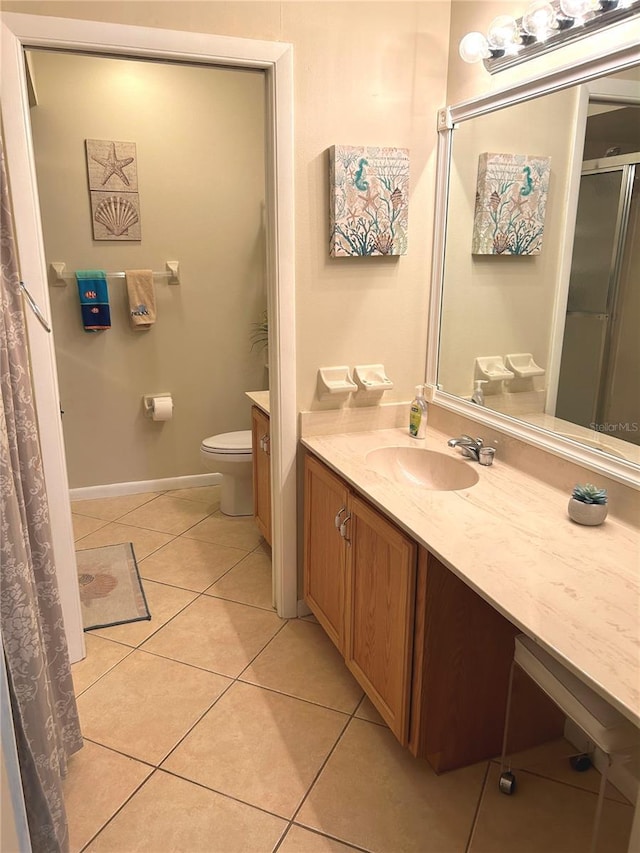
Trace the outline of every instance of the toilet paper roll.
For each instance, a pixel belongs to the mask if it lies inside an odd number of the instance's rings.
[[[169,396],[162,397],[154,397],[152,400],[152,420],[157,421],[167,421],[172,418],[173,408],[173,399]]]

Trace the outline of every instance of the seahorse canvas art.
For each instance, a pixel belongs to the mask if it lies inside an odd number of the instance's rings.
[[[479,158],[472,244],[472,254],[507,255],[536,255],[541,253],[550,173],[550,157],[515,154],[483,153]]]
[[[337,145],[330,148],[330,256],[335,257],[401,255],[407,253],[408,206],[409,196],[409,153],[407,149],[384,147],[358,147]]]

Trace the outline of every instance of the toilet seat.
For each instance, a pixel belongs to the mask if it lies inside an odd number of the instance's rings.
[[[204,439],[201,445],[201,449],[203,453],[220,456],[230,461],[249,461],[252,453],[252,435],[251,430],[243,430],[215,435]]]

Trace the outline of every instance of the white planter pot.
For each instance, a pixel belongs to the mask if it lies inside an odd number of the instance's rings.
[[[607,516],[608,508],[608,504],[589,504],[579,501],[572,497],[569,501],[568,506],[568,514],[571,519],[579,524],[593,526],[601,524]]]

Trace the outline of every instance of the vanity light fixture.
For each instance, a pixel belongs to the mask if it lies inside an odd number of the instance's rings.
[[[459,50],[461,58],[470,64],[482,60],[488,72],[494,73],[589,35],[598,30],[640,14],[640,0],[534,0],[521,18],[517,20],[509,15],[500,15],[491,22],[485,35],[479,32],[468,33],[460,42]]]

